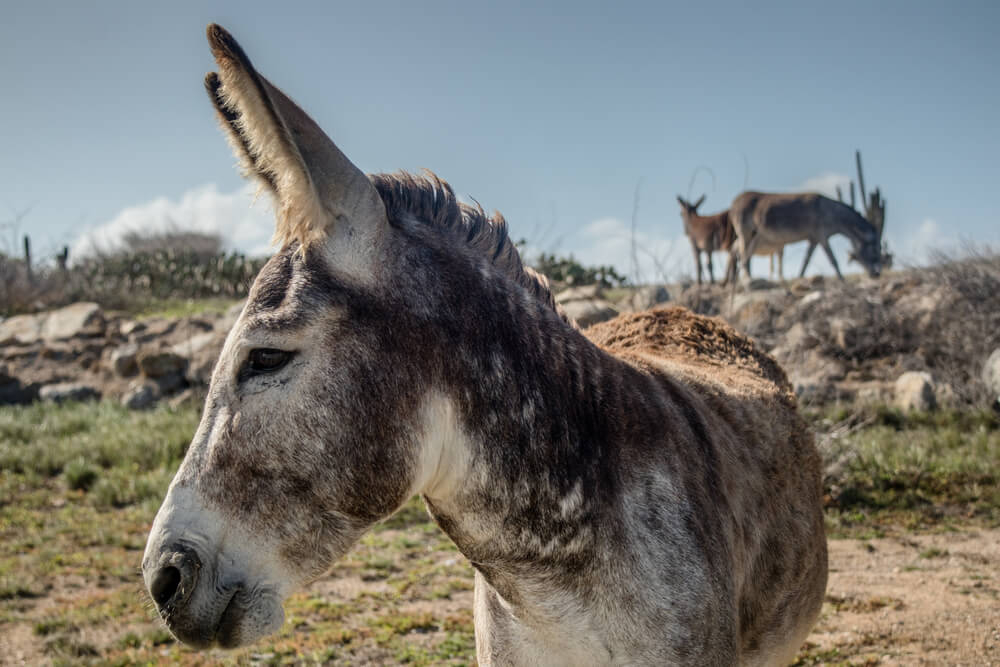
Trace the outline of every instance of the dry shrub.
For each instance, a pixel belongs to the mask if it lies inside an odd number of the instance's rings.
[[[922,270],[925,281],[945,287],[955,297],[945,301],[936,311],[933,323],[921,333],[920,352],[927,366],[935,375],[949,383],[961,399],[974,403],[989,402],[995,398],[989,394],[981,379],[983,365],[993,350],[1000,348],[1000,253],[991,248],[977,249],[970,246],[964,249],[960,257],[938,253],[930,266]]]
[[[152,299],[185,299],[215,297],[237,298],[245,296],[266,259],[245,257],[242,253],[223,252],[221,239],[215,235],[169,230],[148,234],[133,233],[125,235],[123,249],[113,252],[98,252],[65,268],[52,261],[37,263],[30,275],[23,261],[0,255],[0,315],[4,316],[58,307],[76,301],[94,301],[109,309],[126,309],[146,305]]]

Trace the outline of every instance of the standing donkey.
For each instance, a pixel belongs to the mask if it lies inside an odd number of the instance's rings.
[[[760,245],[787,244],[805,240],[809,244],[799,276],[803,277],[816,245],[822,246],[839,279],[844,279],[829,244],[829,237],[841,233],[851,241],[853,248],[848,258],[858,261],[871,277],[879,277],[884,260],[882,241],[882,225],[872,223],[850,206],[816,193],[777,194],[747,191],[736,196],[729,210],[731,219],[739,239],[739,251],[748,281],[750,277],[749,258]]]
[[[690,203],[678,195],[677,199],[681,207],[681,215],[685,232],[691,242],[697,271],[697,283],[702,285],[702,274],[701,253],[705,252],[710,282],[714,283],[712,256],[715,251],[727,251],[729,255],[725,277],[722,284],[726,285],[731,280],[736,280],[738,255],[735,231],[729,215],[729,210],[705,216],[699,215],[697,210],[704,201],[705,195],[701,196],[695,203]],[[759,244],[753,249],[756,256],[770,256],[770,277],[774,276],[776,257],[778,278],[783,281],[783,244]]]
[[[262,270],[216,364],[199,427],[153,524],[142,563],[144,581],[165,623],[179,639],[195,647],[245,645],[280,628],[283,601],[292,591],[323,575],[374,523],[391,515],[413,494],[421,494],[431,515],[475,567],[476,656],[482,665],[755,665],[788,663],[820,611],[827,575],[819,457],[780,367],[724,323],[675,308],[632,315],[581,334],[557,309],[544,279],[522,265],[502,217],[459,203],[449,186],[435,176],[363,175],[297,105],[255,71],[243,50],[223,28],[212,25],[207,35],[220,72],[206,76],[207,90],[244,169],[276,198],[278,251]]]

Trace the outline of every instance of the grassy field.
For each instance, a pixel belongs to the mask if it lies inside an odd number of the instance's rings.
[[[199,418],[195,408],[130,412],[109,404],[0,407],[0,662],[70,664],[207,664],[222,661],[244,664],[472,664],[474,652],[470,566],[429,519],[417,498],[365,537],[327,576],[286,604],[287,621],[280,634],[240,653],[195,653],[175,643],[153,612],[140,583],[139,566],[149,525]],[[830,536],[870,539],[896,532],[942,531],[1000,524],[1000,423],[989,412],[951,412],[906,416],[883,407],[857,411],[841,409],[810,413],[829,463],[826,484]],[[823,662],[806,653],[800,664]]]

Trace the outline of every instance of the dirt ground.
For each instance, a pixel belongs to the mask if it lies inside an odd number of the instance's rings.
[[[928,534],[897,534],[875,539],[830,539],[830,576],[822,615],[800,654],[797,665],[1000,665],[1000,529],[965,528],[957,531]],[[0,665],[50,664],[54,657],[46,648],[47,638],[38,636],[37,620],[73,599],[93,592],[81,578],[74,587],[63,581],[51,595],[26,602],[25,621],[6,623],[0,618]],[[110,626],[95,626],[84,633],[95,649],[87,655],[68,660],[73,663],[119,657],[119,664],[145,663],[214,664],[257,664],[271,660],[258,646],[234,654],[216,650],[203,655],[171,644],[154,647],[152,654],[114,653],[115,638],[123,628],[109,617]],[[399,599],[386,582],[342,574],[314,583],[305,595],[329,602],[331,609],[368,600],[377,608]],[[472,592],[466,588],[444,597],[423,595],[392,610],[398,617],[461,618],[463,623],[471,623]],[[306,624],[301,608],[294,628],[286,628],[290,650],[280,662],[298,664],[307,644],[328,641],[316,625]],[[395,653],[363,642],[348,654],[319,659],[324,664],[378,665],[398,663]],[[345,632],[372,634],[363,625],[373,622],[370,611],[328,620]],[[471,569],[458,554],[441,553],[428,560],[446,559],[450,573],[471,580]],[[470,664],[474,658],[470,633],[468,642],[447,664]],[[138,634],[158,626],[150,613],[147,624],[132,618],[128,626]],[[440,638],[440,633],[411,633],[405,638],[422,644]],[[127,589],[138,599],[138,585],[118,585]],[[385,550],[385,546],[370,546],[372,552]],[[381,594],[390,596],[381,603],[376,601]],[[399,537],[394,530],[385,538]]]
[[[809,638],[801,664],[896,665],[1000,665],[1000,530],[973,530],[929,535],[904,535],[867,540],[830,540],[830,575],[822,617]]]

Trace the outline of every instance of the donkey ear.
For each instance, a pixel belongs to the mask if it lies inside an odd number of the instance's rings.
[[[273,193],[277,201],[278,216],[274,240],[284,247],[296,241],[302,246],[334,236],[370,244],[377,240],[386,222],[386,213],[380,196],[368,177],[351,163],[311,118],[282,92],[257,73],[244,51],[230,34],[218,25],[210,24],[207,30],[208,40],[220,72],[206,75],[206,88],[248,177],[256,177]]]
[[[705,200],[706,196],[704,194],[693,204],[693,208],[696,209],[700,207]]]

